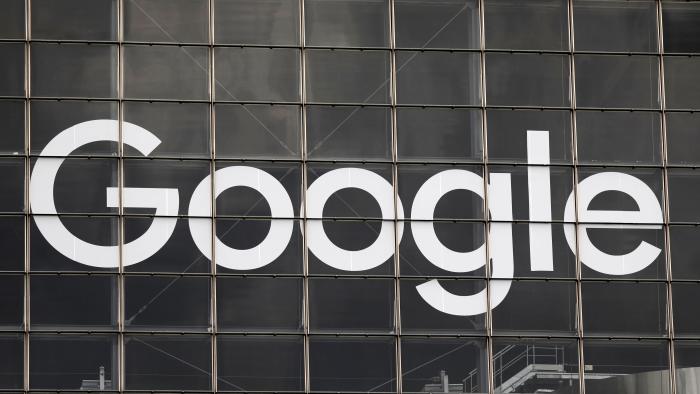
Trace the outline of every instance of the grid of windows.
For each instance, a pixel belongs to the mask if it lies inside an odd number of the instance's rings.
[[[694,305],[700,294],[700,269],[697,265],[700,210],[695,203],[700,192],[700,114],[700,4],[686,1],[501,0],[4,0],[0,6],[0,174],[0,245],[0,390],[387,392],[454,391],[480,393],[553,391],[559,393],[695,393],[700,356],[700,320]],[[589,223],[566,215],[567,200],[584,180],[607,170],[641,179],[663,207],[663,218],[651,224]],[[112,119],[119,125],[118,141],[88,143],[65,157],[44,158],[61,162],[54,186],[56,213],[30,209],[29,176],[46,146],[58,133],[74,125],[96,119]],[[416,287],[434,279],[453,294],[476,294],[508,281],[494,270],[493,231],[507,225],[513,236],[514,276],[508,295],[495,308],[483,297],[485,313],[459,317],[438,311],[423,299]],[[371,171],[392,187],[390,216],[370,193],[349,187],[332,194],[321,208],[308,206],[307,189],[326,173],[349,167]],[[45,239],[37,223],[56,218],[81,240],[113,248],[119,265],[101,269],[66,257]],[[648,267],[628,275],[604,274],[575,258],[582,235],[608,254],[624,256],[643,242],[662,251]],[[464,190],[452,190],[440,198],[429,221],[412,214],[412,202],[427,179],[445,170],[465,170],[480,177],[486,199]],[[232,187],[212,195],[221,169],[244,166],[262,169],[283,186],[293,206],[293,215],[278,215],[272,203],[252,187]],[[320,231],[344,250],[359,251],[373,245],[393,251],[386,261],[366,270],[348,271],[310,245],[306,235]],[[107,188],[177,188],[177,211],[163,217],[150,209],[128,207],[123,193],[116,204],[104,204]],[[473,271],[457,273],[435,264],[414,238],[428,230],[448,249],[465,254],[486,244],[483,264]],[[126,265],[125,246],[158,222],[173,229],[168,243],[142,262]],[[227,254],[227,250],[251,250],[276,227],[292,228],[289,242],[270,263],[260,266],[253,257]],[[512,221],[494,220],[486,180],[508,173],[512,182]],[[547,168],[551,182],[551,216],[537,217],[528,202],[532,175]],[[553,268],[537,271],[532,236],[537,227],[551,230]],[[148,156],[123,141],[126,124],[137,124],[162,141]],[[549,155],[546,164],[528,161],[528,130],[548,131]],[[591,210],[639,209],[627,195],[613,192],[590,202]],[[213,187],[204,189],[211,214],[194,215],[189,203],[201,181],[210,177]],[[193,227],[210,248],[206,254],[192,240]],[[564,234],[574,234],[573,249]]]

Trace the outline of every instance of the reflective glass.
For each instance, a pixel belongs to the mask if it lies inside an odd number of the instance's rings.
[[[15,100],[0,100],[0,118],[4,120],[0,127],[0,132],[2,135],[0,142],[0,153],[4,154],[19,155],[24,154],[25,144],[25,138],[24,134],[25,122],[25,105],[23,101]]]
[[[479,57],[476,53],[458,52],[419,52],[401,51],[396,53],[397,100],[398,104],[427,104],[450,105],[478,105],[480,98],[480,68]]]
[[[474,0],[446,0],[442,1],[424,0],[397,0],[394,2],[396,46],[400,48],[413,48],[417,49],[430,48],[453,48],[466,49],[479,47],[479,13],[478,2]]]
[[[610,336],[614,335],[631,337],[652,336],[667,336],[666,305],[667,291],[665,283],[643,282],[583,282],[581,287],[583,324],[584,331],[587,335]]]
[[[24,212],[24,194],[25,182],[24,178],[25,162],[24,158],[2,158],[0,161],[0,182],[3,192],[0,196],[0,212]]]
[[[696,203],[697,201],[695,197],[700,193],[700,172],[694,168],[685,169],[679,168],[671,168],[668,172],[669,217],[672,222],[700,222],[700,208]]]
[[[21,329],[23,325],[24,307],[23,308],[24,280],[23,275],[8,275],[4,274],[0,276],[0,299],[3,299],[0,303],[0,329],[7,329],[14,330]]]
[[[700,57],[665,57],[664,62],[665,90],[666,94],[666,106],[669,108],[692,109],[700,108],[700,94],[696,88],[700,82],[700,77],[698,77],[697,71],[700,66]]]
[[[392,392],[396,391],[395,376],[396,363],[395,356],[395,342],[394,338],[372,337],[324,337],[316,336],[309,339],[309,367],[311,391],[353,391]]]
[[[3,2],[3,12],[0,16],[0,38],[5,39],[23,39],[25,36],[25,0],[7,0]]]
[[[104,389],[109,390],[117,389],[118,366],[117,357],[118,353],[117,336],[100,334],[77,335],[65,334],[60,335],[38,334],[32,334],[29,339],[29,356],[32,361],[29,371],[29,388],[34,389],[71,390],[99,389],[100,372],[104,370]]]
[[[117,277],[110,275],[31,275],[29,284],[30,292],[31,329],[89,330],[116,328],[118,312],[118,299]]]
[[[485,4],[485,25],[486,47],[497,49],[525,49],[568,50],[568,11],[567,2],[562,0],[543,0],[529,1],[525,3],[515,0],[487,0]]]
[[[527,54],[487,53],[486,58],[486,100],[489,105],[522,106],[547,106],[556,107],[569,106],[569,62],[566,56],[555,54]]]
[[[116,40],[117,36],[118,6],[118,0],[63,0],[59,1],[49,0],[31,0],[31,37],[35,39],[70,40],[99,40],[103,41]]]
[[[208,43],[208,34],[209,4],[208,0],[134,0],[124,2],[124,39],[130,41]]]
[[[700,164],[700,153],[695,148],[700,142],[700,114],[696,113],[672,112],[666,113],[666,143],[667,159],[669,164],[689,164],[696,165]]]
[[[24,77],[25,79],[24,60],[25,55],[24,45],[20,43],[0,43],[0,58],[4,60],[0,64],[0,96],[24,96],[25,88]]]
[[[308,106],[306,112],[306,130],[307,152],[308,157],[312,159],[344,159],[391,160],[391,109],[381,107],[360,107],[344,106],[340,107],[326,106]]]
[[[263,336],[217,336],[218,375],[218,389],[229,391],[302,391],[304,384],[304,342],[302,337],[292,336],[283,337]]]
[[[123,106],[124,110],[124,121],[140,126],[154,134],[161,142],[149,156],[180,157],[209,157],[210,145],[210,116],[209,105],[202,103],[169,103],[125,102]],[[134,147],[124,144],[124,155],[135,156],[142,156]]]
[[[208,100],[209,93],[208,49],[203,47],[126,45],[123,50],[123,74],[124,96],[128,98],[147,99],[173,99]]]
[[[314,50],[306,50],[306,90],[307,100],[319,103],[329,103],[333,102],[367,104],[388,104],[390,95],[390,62],[389,53],[384,51]]]
[[[226,277],[218,276],[216,286],[217,308],[217,325],[219,330],[224,331],[244,332],[248,331],[261,332],[299,332],[302,328],[303,284],[301,278],[241,277]]]
[[[295,102],[299,100],[300,94],[300,51],[296,49],[282,48],[248,48],[216,48],[214,53],[215,59],[215,91],[217,100],[234,101],[278,101]]]
[[[297,45],[299,41],[299,2],[295,0],[214,0],[214,28],[215,42],[219,44],[246,44],[269,45]]]
[[[404,337],[401,341],[401,363],[403,371],[402,378],[402,391],[407,393],[430,392],[444,392],[443,382],[448,382],[448,389],[455,390],[459,388],[461,392],[478,393],[487,391],[487,363],[488,357],[486,343],[482,338],[446,338]]]
[[[654,1],[588,0],[575,2],[573,9],[575,32],[575,48],[579,51],[610,51],[633,52],[656,52],[657,46],[656,5]]]
[[[113,98],[117,96],[117,45],[58,44],[34,43],[30,46],[31,64],[31,96],[58,97]],[[155,77],[154,73],[149,73],[149,80]]]
[[[305,22],[306,29],[305,44],[312,46],[363,47],[388,47],[389,33],[389,18],[390,8],[387,0],[306,0],[304,4]]]
[[[667,1],[663,3],[662,7],[664,52],[668,53],[672,52],[681,53],[696,53],[700,52],[700,4],[693,2],[682,1],[674,2]]]
[[[676,336],[700,336],[700,316],[697,312],[697,301],[700,296],[700,285],[697,283],[679,283],[677,282],[672,284],[673,310],[673,322],[674,332]]]
[[[433,161],[481,161],[483,152],[482,121],[481,111],[472,109],[446,108],[397,108],[397,153],[399,160],[418,161],[428,160]]]
[[[674,346],[675,381],[677,393],[691,393],[697,389],[697,382],[698,368],[700,365],[700,342],[696,341],[675,341]]]
[[[393,331],[394,319],[394,281],[390,279],[337,279],[311,278],[309,282],[309,314],[310,328],[312,332],[381,332],[388,333]]]
[[[160,276],[126,276],[124,280],[124,316],[126,328],[133,330],[176,330],[180,331],[195,330],[203,331],[209,328],[210,294],[210,279],[206,277]]]
[[[24,270],[25,221],[21,216],[0,216],[0,247],[3,251],[3,255],[0,261],[0,270],[5,271],[20,271]]]
[[[657,57],[647,56],[625,56],[585,55],[579,54],[574,57],[576,72],[576,102],[579,107],[635,108],[659,108],[659,83],[658,79],[659,69]]]
[[[653,112],[606,112],[578,111],[576,115],[577,137],[577,155],[579,163],[591,163],[652,164],[661,164],[661,114]],[[631,139],[635,143],[630,143]]]
[[[670,226],[669,230],[672,271],[673,279],[700,279],[700,264],[697,263],[700,261],[700,245],[697,241],[700,237],[700,228],[693,226]]]
[[[124,368],[125,390],[209,390],[211,386],[211,345],[209,336],[201,335],[129,335],[124,337]]]
[[[20,390],[23,388],[24,366],[24,348],[22,334],[7,334],[5,335],[0,335],[0,352],[4,355],[0,360],[0,368],[3,372],[0,376],[0,389]]]
[[[583,340],[583,348],[585,386],[585,392],[601,393],[610,392],[621,394],[640,394],[639,387],[643,388],[644,392],[653,393],[661,393],[670,392],[668,344],[664,341],[616,340]]]
[[[220,158],[244,158],[262,159],[269,158],[288,159],[299,158],[301,154],[301,111],[299,106],[287,105],[245,104],[232,105],[226,104],[216,104],[215,109],[216,135],[216,155]]]

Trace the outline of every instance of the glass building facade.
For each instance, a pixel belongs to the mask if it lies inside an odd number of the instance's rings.
[[[475,0],[1,0],[0,5],[0,240],[0,391],[253,392],[700,393],[700,204],[700,3],[684,1]],[[650,220],[620,220],[613,212],[642,211],[648,207],[621,189],[605,191],[582,201],[582,190],[601,174],[611,174],[611,185],[637,185],[661,210]],[[448,300],[435,307],[420,289],[429,282],[458,297],[484,293],[470,304],[481,313],[449,313]],[[138,188],[175,189],[163,211],[131,204]],[[47,228],[59,224],[81,241],[103,247],[106,253],[82,254],[79,244],[47,239]],[[605,256],[631,256],[643,246],[652,258],[636,270],[632,256],[616,271],[605,258],[590,253],[591,244]],[[511,235],[512,272],[503,275],[494,256],[505,254],[494,233]],[[440,174],[467,174],[482,190],[448,187]],[[34,169],[55,166],[52,192],[41,193]],[[223,175],[253,169],[257,185],[278,185],[262,190]],[[441,193],[426,216],[416,203],[435,187]],[[167,236],[161,246],[136,242],[154,227]],[[139,147],[133,134],[145,129],[160,141],[149,149]],[[76,150],[50,150],[60,133]],[[376,186],[377,194],[353,186],[362,175]],[[266,242],[278,230],[287,236],[281,245]],[[53,193],[54,210],[38,204]],[[506,176],[508,194],[495,185]],[[108,128],[113,138],[92,138]],[[504,198],[511,204],[495,213]],[[455,256],[457,269],[445,262]],[[505,286],[507,295],[493,298]],[[331,188],[323,198],[322,183]]]

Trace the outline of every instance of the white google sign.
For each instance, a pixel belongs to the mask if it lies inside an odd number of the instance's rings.
[[[662,210],[652,190],[641,179],[619,172],[601,172],[586,178],[578,184],[578,218],[573,191],[566,202],[564,220],[582,222],[578,242],[578,252],[582,263],[599,272],[611,275],[628,275],[644,269],[658,257],[660,249],[643,241],[632,251],[623,255],[607,254],[595,246],[585,233],[587,228],[661,228]],[[328,238],[320,221],[306,221],[305,234],[309,250],[325,264],[344,271],[364,271],[385,263],[394,253],[394,238],[402,239],[403,227],[400,221],[394,234],[394,220],[405,219],[401,200],[395,205],[393,186],[379,175],[365,169],[349,167],[328,171],[313,182],[306,192],[306,218],[320,219],[326,202],[333,193],[346,188],[362,189],[374,197],[379,205],[384,221],[377,239],[365,249],[350,251],[337,246]],[[488,205],[492,222],[489,235],[493,277],[501,280],[489,282],[490,307],[496,307],[508,295],[514,270],[512,230],[512,199],[510,174],[496,173],[490,175],[490,183],[484,189],[484,179],[475,173],[459,169],[449,169],[433,175],[419,189],[411,205],[411,220],[432,220],[435,208],[442,196],[453,190],[467,190],[483,198],[488,192]],[[53,191],[56,175],[65,157],[81,146],[96,141],[119,141],[118,121],[113,120],[92,120],[66,129],[49,142],[36,162],[31,175],[30,194],[32,212],[40,214],[56,214]],[[124,188],[121,198],[123,207],[154,208],[156,216],[148,230],[138,238],[122,246],[122,265],[127,266],[144,261],[164,246],[174,231],[179,207],[179,192],[173,188]],[[90,244],[73,235],[56,216],[36,215],[34,219],[39,230],[49,243],[63,255],[79,263],[95,267],[110,268],[119,266],[119,247]],[[234,270],[249,270],[263,267],[278,258],[286,248],[293,231],[293,220],[274,220],[264,241],[250,249],[233,249],[216,238],[214,244],[217,264]],[[215,196],[232,187],[245,186],[257,190],[268,202],[272,217],[289,218],[294,216],[293,205],[287,192],[278,180],[263,170],[248,166],[230,166],[216,171]],[[549,131],[528,131],[528,181],[530,221],[542,222],[551,221],[551,199],[549,165]],[[420,251],[431,263],[444,270],[457,273],[472,271],[484,266],[486,259],[486,245],[465,253],[449,249],[440,242],[432,226],[413,226],[413,236]],[[486,313],[487,290],[468,296],[451,294],[435,279],[416,286],[421,297],[434,308],[448,314],[465,316]],[[553,271],[552,225],[533,223],[530,227],[531,270],[536,271]],[[147,156],[160,144],[160,140],[150,132],[134,124],[122,123],[122,141]],[[623,192],[633,198],[639,209],[634,211],[598,211],[587,208],[597,195],[607,191]],[[188,211],[190,216],[211,216],[211,175],[199,182],[190,200]],[[208,259],[212,257],[211,227],[206,221],[190,220],[189,227],[194,243]],[[106,205],[117,208],[119,202],[118,188],[106,188]],[[565,226],[565,237],[572,251],[577,248],[573,226]]]

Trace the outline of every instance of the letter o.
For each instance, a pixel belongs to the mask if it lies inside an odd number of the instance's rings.
[[[318,178],[308,187],[306,195],[307,219],[320,219],[323,214],[323,209],[328,199],[333,193],[346,188],[355,188],[365,191],[374,197],[379,204],[383,220],[380,232],[376,240],[369,246],[361,250],[352,251],[341,248],[334,244],[328,237],[320,220],[308,220],[306,229],[307,237],[307,246],[314,255],[328,265],[339,270],[352,271],[362,271],[374,268],[382,264],[394,254],[395,244],[393,225],[393,221],[395,217],[400,220],[404,217],[402,203],[397,199],[396,214],[394,210],[394,193],[392,185],[379,175],[368,170],[357,168],[342,168],[329,171]],[[403,224],[399,222],[397,227],[399,241],[403,233]]]
[[[216,263],[226,268],[237,270],[249,270],[263,267],[278,258],[285,250],[291,238],[293,227],[293,220],[271,220],[270,230],[264,240],[256,246],[248,249],[237,249],[225,245],[217,236],[215,240]],[[214,200],[224,191],[230,188],[240,186],[250,187],[262,194],[269,204],[272,218],[293,218],[293,207],[288,194],[278,180],[263,170],[246,166],[232,166],[216,170],[215,175],[215,181]],[[188,212],[190,216],[209,216],[211,212],[211,176],[207,176],[197,186],[191,198]],[[211,228],[205,221],[189,220],[189,226],[192,238],[199,249],[207,258],[211,259]]]

